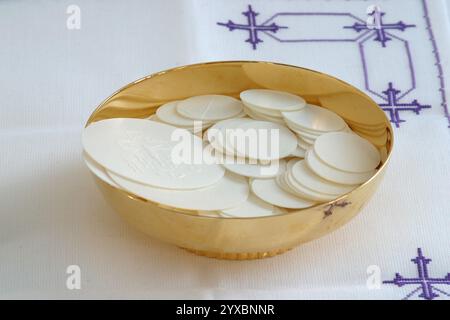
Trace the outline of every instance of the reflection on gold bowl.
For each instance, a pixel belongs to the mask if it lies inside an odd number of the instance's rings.
[[[349,193],[335,200],[305,209],[288,211],[287,213],[275,216],[251,218],[228,218],[201,216],[194,212],[176,210],[151,202],[110,186],[94,176],[95,180],[106,199],[121,216],[134,227],[153,237],[186,249],[194,253],[210,257],[228,259],[251,259],[269,257],[286,251],[300,244],[322,236],[342,226],[355,216],[367,202],[376,190],[385,172],[393,146],[393,130],[385,114],[373,100],[357,89],[342,81],[322,73],[298,67],[274,63],[246,61],[232,61],[199,64],[180,67],[157,73],[138,80],[124,87],[105,100],[93,113],[86,124],[104,119],[121,117],[136,118],[147,118],[161,105],[170,101],[184,99],[191,96],[206,94],[222,94],[238,98],[241,91],[253,88],[264,88],[285,91],[302,96],[307,102],[325,107],[335,112],[345,119],[353,131],[372,142],[380,151],[382,162],[377,173],[368,181]]]

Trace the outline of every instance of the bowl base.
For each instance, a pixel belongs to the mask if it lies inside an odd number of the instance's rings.
[[[288,248],[278,249],[270,251],[264,252],[260,252],[238,253],[216,252],[192,249],[179,247],[187,251],[200,256],[204,256],[210,258],[220,259],[225,260],[250,260],[267,258],[275,256],[287,252],[293,248]]]

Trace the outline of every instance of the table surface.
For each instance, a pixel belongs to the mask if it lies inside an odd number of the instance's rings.
[[[96,1],[78,0],[74,7],[70,1],[0,1],[0,26],[2,30],[0,52],[0,85],[2,96],[0,111],[0,182],[0,298],[170,298],[351,299],[448,299],[450,292],[450,246],[450,160],[448,99],[450,23],[445,0],[378,0],[383,13],[381,29],[367,29],[367,1],[322,0],[274,1],[265,0],[241,1]],[[125,84],[153,72],[185,64],[213,60],[268,60],[304,66],[337,76],[364,90],[383,107],[395,126],[396,144],[390,167],[380,188],[370,202],[354,220],[334,233],[273,258],[254,261],[221,261],[197,256],[147,237],[125,224],[104,201],[82,161],[80,138],[83,125],[94,108],[106,97]],[[78,266],[81,273],[81,289],[68,290],[67,283],[71,264]],[[258,13],[253,31],[262,42],[248,41],[249,29],[233,29],[232,22],[247,26],[253,13]],[[396,273],[416,280],[400,288],[401,278],[391,283]],[[421,294],[423,281],[429,281],[433,294]],[[284,27],[262,31],[259,26]],[[428,275],[419,272],[427,267]]]

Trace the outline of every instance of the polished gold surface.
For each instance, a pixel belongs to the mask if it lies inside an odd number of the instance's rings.
[[[290,92],[301,96],[310,103],[323,106],[335,112],[345,119],[351,128],[358,134],[372,142],[380,151],[382,159],[378,172],[368,181],[353,191],[335,200],[302,210],[290,210],[285,214],[275,216],[254,218],[225,218],[200,216],[195,212],[174,210],[132,195],[108,185],[99,179],[94,177],[106,199],[121,216],[134,227],[153,237],[186,249],[194,253],[210,257],[225,259],[253,259],[269,257],[282,253],[300,244],[322,236],[333,231],[346,223],[357,214],[375,192],[385,172],[393,146],[393,130],[385,114],[371,98],[350,85],[333,77],[314,71],[293,66],[265,62],[233,61],[209,63],[185,66],[154,74],[134,82],[121,89],[106,100],[95,110],[86,124],[104,119],[122,117],[146,118],[155,112],[158,107],[167,102],[203,94],[221,94],[237,97],[241,91],[253,88],[265,88]]]

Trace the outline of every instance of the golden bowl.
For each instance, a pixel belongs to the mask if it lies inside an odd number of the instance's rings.
[[[106,199],[121,216],[134,227],[153,237],[178,246],[200,255],[225,259],[252,259],[270,257],[288,250],[300,244],[320,237],[333,231],[346,223],[355,216],[368,201],[377,188],[385,172],[393,146],[393,130],[385,114],[373,100],[361,91],[338,79],[322,73],[294,66],[267,62],[245,61],[228,61],[222,62],[205,63],[179,67],[147,76],[124,87],[105,100],[93,113],[86,124],[104,119],[120,117],[137,118],[146,118],[153,114],[159,106],[170,101],[184,99],[190,96],[208,94],[219,94],[239,97],[240,92],[253,88],[265,88],[290,92],[302,96],[307,102],[328,108],[343,117],[354,131],[372,142],[380,151],[382,161],[376,174],[369,180],[351,192],[332,201],[301,210],[290,210],[285,214],[265,217],[247,218],[227,218],[202,216],[195,212],[176,210],[141,198],[111,186],[94,176],[95,180]]]

